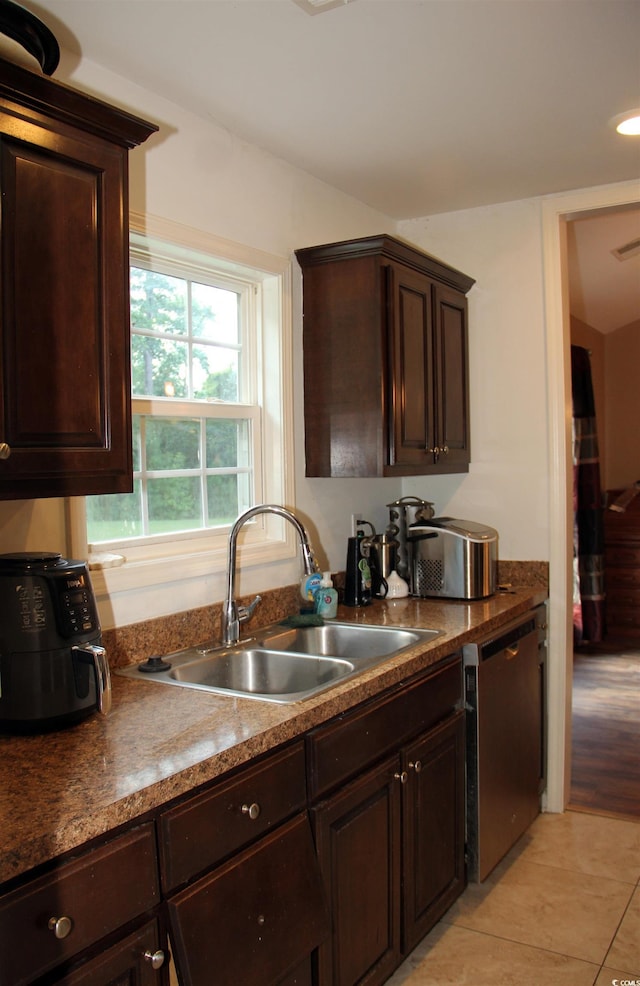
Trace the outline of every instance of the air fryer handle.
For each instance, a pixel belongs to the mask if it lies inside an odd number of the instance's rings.
[[[109,714],[111,710],[112,698],[111,678],[105,649],[101,646],[89,644],[76,645],[71,649],[87,657],[92,665],[95,673],[98,711],[105,715]]]

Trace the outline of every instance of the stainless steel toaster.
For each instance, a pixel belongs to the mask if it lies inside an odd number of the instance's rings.
[[[411,588],[413,595],[424,597],[430,596],[463,599],[476,599],[492,595],[496,591],[498,559],[498,532],[494,529],[475,522],[445,517],[435,517],[430,520],[408,528],[407,540],[411,547]]]

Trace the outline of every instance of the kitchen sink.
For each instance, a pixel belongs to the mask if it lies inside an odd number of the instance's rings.
[[[290,703],[306,699],[413,647],[430,641],[441,634],[441,630],[387,627],[335,622],[319,626],[288,628],[279,623],[258,631],[255,636],[232,646],[206,646],[188,648],[151,661],[159,668],[145,671],[143,665],[116,670],[117,674],[131,678],[193,688],[230,696],[258,699],[278,703]]]
[[[206,656],[169,671],[169,677],[177,682],[216,691],[221,690],[235,695],[268,698],[272,701],[299,700],[327,686],[353,672],[354,666],[348,661],[331,657],[318,657],[252,647],[247,649],[227,651],[216,657]]]
[[[435,630],[418,630],[332,622],[319,626],[290,629],[272,628],[264,634],[257,634],[257,639],[273,650],[293,651],[308,654],[346,658],[355,664],[365,661],[369,667],[371,660],[388,657],[416,644],[421,640],[432,639],[440,633]]]

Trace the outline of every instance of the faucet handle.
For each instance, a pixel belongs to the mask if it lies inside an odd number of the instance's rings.
[[[257,595],[248,606],[238,606],[238,620],[240,624],[251,618],[256,608],[263,598],[259,595]]]

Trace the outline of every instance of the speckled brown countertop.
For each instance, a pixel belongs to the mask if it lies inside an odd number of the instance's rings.
[[[7,880],[151,810],[292,738],[447,656],[468,641],[490,631],[546,599],[546,590],[538,586],[503,591],[486,600],[467,602],[414,599],[379,601],[363,609],[339,608],[338,618],[371,624],[439,628],[445,632],[425,647],[417,647],[307,701],[286,705],[218,696],[186,688],[173,688],[113,676],[113,709],[109,718],[95,715],[73,728],[42,736],[20,737],[0,736],[0,883]]]

